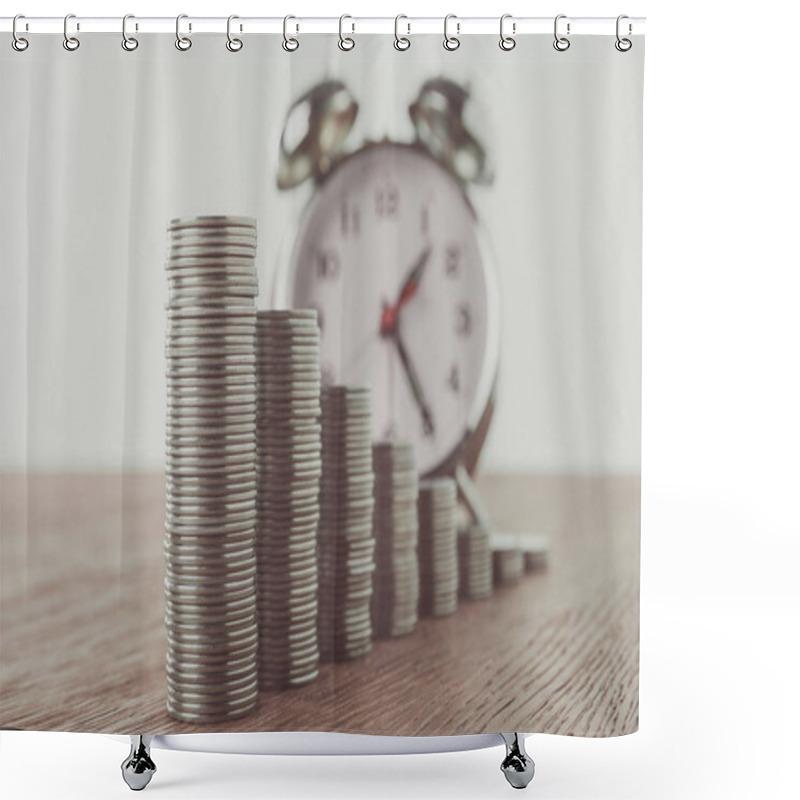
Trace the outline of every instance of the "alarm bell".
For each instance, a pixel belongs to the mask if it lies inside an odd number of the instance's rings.
[[[295,102],[288,112],[280,142],[280,151],[277,184],[280,189],[292,188],[311,177],[319,181],[330,171],[341,151],[343,143],[353,126],[358,112],[358,105],[343,83],[336,81],[327,81],[313,87]]]
[[[464,182],[488,183],[492,180],[485,150],[467,129],[462,118],[464,104],[469,95],[466,89],[447,79],[438,78],[425,81],[416,100],[408,109],[417,134],[418,141],[439,161],[443,164],[459,179]]]

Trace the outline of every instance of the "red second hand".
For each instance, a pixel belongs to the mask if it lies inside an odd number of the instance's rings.
[[[384,304],[381,316],[380,329],[380,335],[385,336],[394,334],[396,330],[398,314],[401,308],[417,294],[418,285],[418,281],[410,281],[404,288],[396,305]]]

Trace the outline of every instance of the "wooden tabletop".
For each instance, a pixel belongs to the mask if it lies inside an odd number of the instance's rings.
[[[584,736],[630,734],[638,727],[638,671],[640,482],[638,477],[482,476],[478,484],[499,530],[546,532],[552,543],[548,567],[500,588],[487,600],[462,602],[454,616],[421,620],[414,635],[376,643],[371,654],[353,662],[321,665],[319,680],[303,688],[261,694],[256,712],[235,722],[203,726],[180,723],[167,716],[163,584],[164,475],[154,474],[114,475],[0,476],[0,728],[127,734],[140,733],[172,734],[217,731],[324,731],[400,735],[457,735],[515,730]]]

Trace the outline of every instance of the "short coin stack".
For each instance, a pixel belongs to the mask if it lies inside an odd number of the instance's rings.
[[[420,584],[417,549],[418,539],[418,516],[417,512],[418,482],[413,447],[409,442],[391,441],[373,445],[373,458],[375,473],[375,512],[376,568],[373,585],[373,626],[376,637],[381,638],[404,635],[413,632],[417,625]]]
[[[239,718],[254,709],[257,699],[257,638],[254,537],[256,480],[255,465],[255,357],[256,231],[254,219],[232,217],[199,217],[172,221],[169,227],[167,334],[167,424],[166,457],[167,496],[165,529],[167,662],[167,706],[169,715],[188,723]]]
[[[460,575],[459,590],[462,598],[475,600],[491,596],[493,588],[493,564],[489,533],[488,528],[476,523],[461,529],[458,534],[459,568]]]
[[[320,519],[318,536],[319,590],[320,605],[319,624],[320,653],[324,661],[353,659],[369,652],[372,647],[372,626],[370,612],[375,545],[373,533],[374,482],[371,442],[371,393],[367,387],[325,386],[322,391],[322,475],[320,489]]]
[[[454,613],[458,605],[459,570],[456,530],[456,516],[457,494],[455,481],[450,478],[440,478],[421,482],[419,489],[418,507],[419,523],[420,614],[430,616],[442,616]]]
[[[494,583],[501,584],[516,581],[522,576],[524,568],[524,557],[521,549],[517,548],[509,548],[505,549],[493,549],[493,561]]]
[[[306,684],[317,677],[319,664],[317,621],[318,612],[316,542],[319,517],[319,483],[321,472],[319,334],[315,310],[273,310],[258,313],[256,343],[258,411],[257,420],[258,522],[256,542],[259,637],[259,682],[261,689],[279,689]]]

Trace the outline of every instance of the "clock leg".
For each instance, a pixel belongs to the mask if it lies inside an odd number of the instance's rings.
[[[131,735],[131,749],[129,755],[121,766],[123,779],[132,790],[139,791],[147,786],[156,770],[156,766],[150,755],[150,746],[153,736],[141,735]]]
[[[500,767],[508,782],[513,788],[520,789],[526,788],[535,775],[535,764],[525,750],[523,734],[517,733],[502,733],[506,748],[506,756]]]
[[[488,531],[492,531],[493,528],[488,510],[482,500],[476,486],[465,467],[460,464],[456,467],[455,474],[455,478],[458,489],[459,499],[463,502],[472,518],[475,523],[480,525]]]

